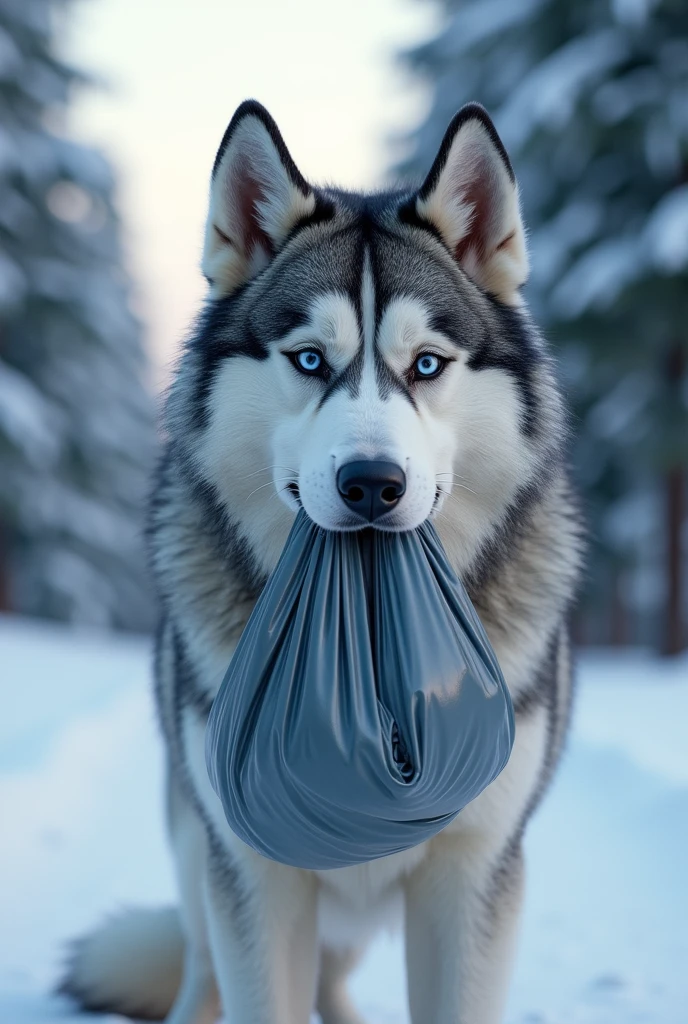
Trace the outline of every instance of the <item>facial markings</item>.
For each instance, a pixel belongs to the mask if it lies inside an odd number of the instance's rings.
[[[361,303],[360,307],[363,360],[360,390],[361,396],[366,404],[373,402],[379,397],[375,369],[375,348],[377,321],[376,294],[369,245],[365,247],[361,280]]]
[[[292,353],[301,349],[310,347],[320,349],[329,366],[337,377],[346,373],[359,348],[360,343],[358,322],[350,301],[346,295],[334,292],[318,294],[312,302],[302,325],[291,331],[281,339],[280,351]]]
[[[407,340],[402,329],[400,340],[401,349],[405,351],[406,359],[395,366],[391,363],[385,350],[384,325],[390,309],[401,297],[389,288],[388,263],[393,265],[398,255],[398,240],[394,234],[380,226],[372,239],[370,257],[375,283],[375,360],[378,393],[381,399],[387,400],[395,394],[400,394],[417,410],[417,402],[412,390],[407,381],[405,374],[411,362]]]
[[[332,371],[328,380],[320,383],[319,408],[333,396],[345,389],[353,399],[364,395],[366,403],[389,400],[396,393],[417,409],[417,395],[406,376],[415,356],[427,348],[455,361],[457,347],[464,350],[484,334],[485,326],[474,310],[457,301],[456,280],[433,254],[420,253],[393,232],[364,225],[348,247],[351,280],[343,290],[323,292],[309,303],[310,309],[303,325],[281,340],[294,351],[295,343],[314,344],[321,349]]]
[[[440,244],[429,239],[422,245],[415,239],[410,239],[391,231],[380,231],[377,241],[376,278],[381,314],[397,299],[404,296],[417,301],[428,313],[428,325],[444,335],[462,349],[470,348],[485,335],[484,299],[476,286],[465,277]]]
[[[406,374],[416,356],[428,346],[447,358],[454,359],[453,346],[432,327],[432,319],[422,300],[409,295],[392,296],[384,305],[380,302],[371,248],[364,241],[359,290],[356,303],[349,296],[326,294],[318,297],[302,331],[295,331],[286,340],[290,343],[303,339],[304,343],[320,338],[325,346],[325,355],[334,372],[320,398],[319,407],[344,388],[352,398],[363,397],[367,404],[388,400],[394,394],[402,395],[415,409],[418,403],[406,379]],[[340,338],[339,332],[343,324],[346,329],[346,338]],[[335,356],[330,356],[331,346],[335,346]]]
[[[360,344],[354,357],[348,364],[341,373],[332,380],[323,394],[319,403],[319,409],[335,394],[342,390],[347,390],[353,398],[358,396],[363,364],[363,350]]]
[[[358,341],[356,353],[344,371],[337,376],[329,385],[320,402],[320,407],[337,392],[345,389],[353,399],[363,397],[365,410],[378,396],[376,383],[374,350],[375,340],[375,291],[367,246],[363,241],[362,248],[360,286],[356,301],[351,303],[352,311],[356,317],[358,328]]]
[[[309,333],[290,335],[290,351],[296,337],[298,347],[320,348],[332,369],[329,380],[302,381],[303,389],[294,399],[294,418],[280,430],[279,461],[298,466],[299,495],[304,508],[314,521],[328,529],[355,529],[360,523],[349,518],[336,488],[336,472],[341,465],[355,458],[385,458],[401,465],[407,475],[408,487],[403,503],[380,528],[411,528],[426,519],[439,500],[435,469],[452,465],[445,438],[449,392],[442,388],[438,410],[424,400],[432,397],[433,385],[412,386],[409,371],[417,356],[430,348],[441,357],[457,358],[450,339],[435,339],[430,328],[428,306],[422,300],[379,285],[389,255],[392,261],[406,258],[404,246],[395,247],[393,238],[361,230],[349,252],[355,267],[355,286],[335,296],[330,289],[323,295],[311,295],[305,304]],[[340,319],[325,314],[334,298],[346,307],[347,343],[338,360],[331,349]],[[314,327],[323,330],[327,323],[328,333],[314,339]],[[302,405],[302,394],[308,394],[308,404]],[[320,309],[320,316],[313,315],[311,307]]]
[[[418,409],[418,393],[407,383],[409,371],[419,356],[424,353],[434,353],[444,364],[462,359],[462,355],[453,342],[432,327],[432,318],[430,312],[422,301],[407,295],[400,295],[390,301],[383,314],[377,338],[382,365],[398,390],[403,390],[414,408]]]
[[[353,399],[359,396],[364,366],[365,328],[363,307],[365,303],[364,295],[365,281],[366,249],[365,243],[362,239],[357,249],[357,262],[361,267],[361,273],[358,283],[358,288],[353,289],[350,295],[341,298],[347,303],[349,316],[352,324],[355,324],[355,347],[346,366],[333,376],[323,393],[318,406],[320,409],[332,396],[345,389]]]
[[[382,400],[387,400],[395,393],[400,394],[407,399],[414,409],[417,409],[417,403],[411,390],[405,382],[392,371],[381,355],[378,347],[376,347],[375,356],[376,381],[379,395]]]

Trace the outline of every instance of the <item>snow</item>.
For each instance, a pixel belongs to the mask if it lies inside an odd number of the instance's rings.
[[[18,265],[5,253],[0,253],[0,308],[9,309],[21,304],[26,292],[26,281],[24,273]]]
[[[447,27],[438,40],[439,54],[446,57],[455,57],[467,51],[506,30],[510,30],[531,18],[535,10],[543,5],[543,0],[521,0],[517,5],[511,0],[484,0],[479,4],[460,8],[452,17]]]
[[[533,247],[531,257],[533,274],[541,288],[547,288],[558,279],[570,258],[571,252],[577,247],[590,241],[599,230],[604,214],[603,207],[600,202],[585,197],[581,199],[574,199],[562,207],[560,211],[546,223],[539,228],[537,235],[537,245]]]
[[[642,231],[608,237],[588,247],[566,272],[552,292],[553,307],[560,316],[574,318],[589,310],[604,310],[611,307],[622,291],[644,276],[656,273],[667,275],[678,274],[688,266],[688,185],[682,185],[669,192],[650,211]],[[545,248],[536,252],[534,263],[541,286],[553,280],[571,248],[584,239],[586,230],[594,231],[594,226],[585,222],[586,207],[577,202],[565,209],[538,233],[538,248],[541,235]],[[558,230],[559,226],[568,229],[569,221],[580,208],[583,215],[577,234]]]
[[[688,265],[688,185],[683,185],[670,192],[660,201],[652,212],[645,229],[645,242],[657,268],[667,273],[678,273]]]
[[[586,250],[567,272],[554,290],[552,295],[553,307],[561,317],[576,318],[591,308],[600,311],[612,307],[622,290],[628,287],[643,273],[643,259],[635,238],[628,236],[606,238]]]
[[[15,77],[22,66],[22,57],[21,53],[13,39],[4,29],[0,29],[0,78],[4,81],[11,81]]]
[[[528,890],[525,917],[507,1024],[685,1024],[688,989],[685,966],[688,955],[688,892],[685,851],[688,840],[688,658],[660,662],[645,652],[587,653],[580,658],[580,688],[571,743],[562,770],[527,836]],[[0,1020],[5,1024],[79,1024],[68,1004],[49,995],[67,941],[121,903],[155,905],[173,899],[173,877],[165,842],[161,806],[162,761],[149,688],[150,651],[148,642],[0,618],[2,714],[0,718],[0,879]],[[353,980],[354,997],[371,1024],[406,1024],[402,951],[398,936],[382,936]]]
[[[642,435],[643,427],[642,416],[648,404],[655,395],[655,380],[645,372],[637,370],[625,373],[602,397],[591,409],[588,415],[587,426],[593,436],[608,439],[625,434],[627,438],[632,430],[634,440]]]
[[[616,18],[619,22],[637,26],[642,25],[648,18],[652,10],[657,5],[657,0],[613,0],[612,7]]]
[[[560,127],[569,121],[579,96],[589,83],[600,80],[623,62],[628,55],[628,46],[622,35],[615,29],[610,28],[573,38],[533,68],[504,104],[498,116],[503,141],[507,147],[521,147],[531,132],[539,125],[545,124]]]
[[[61,446],[59,431],[61,417],[58,409],[35,385],[30,379],[18,370],[0,360],[0,429],[11,442],[19,448],[26,463],[30,468],[44,470],[57,459]],[[2,272],[2,257],[0,257],[0,276]]]

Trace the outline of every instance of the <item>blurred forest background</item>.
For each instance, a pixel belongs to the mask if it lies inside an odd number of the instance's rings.
[[[75,88],[90,84],[86,75],[58,59],[54,40],[62,5],[44,0],[0,0],[0,608],[30,615],[136,630],[150,629],[153,619],[141,547],[141,515],[154,448],[154,405],[148,389],[142,330],[129,308],[130,286],[122,264],[119,221],[113,203],[113,171],[101,154],[69,140],[64,134],[65,111]]]
[[[534,268],[526,296],[556,351],[574,410],[574,466],[587,503],[592,542],[588,581],[576,629],[585,644],[647,644],[671,654],[687,643],[688,287],[688,4],[681,0],[420,0],[437,8],[439,31],[397,57],[408,75],[425,83],[430,99],[426,120],[395,142],[394,175],[413,180],[427,170],[449,119],[462,102],[477,99],[489,109],[504,140],[520,182]],[[65,114],[74,90],[89,86],[89,78],[58,57],[62,5],[52,0],[0,0],[0,608],[24,614],[146,632],[154,616],[143,569],[141,510],[155,445],[154,402],[141,325],[131,311],[132,290],[123,263],[112,170],[104,156],[67,138]]]

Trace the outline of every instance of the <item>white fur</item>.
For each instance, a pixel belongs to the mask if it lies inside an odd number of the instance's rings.
[[[419,395],[417,411],[401,395],[382,400],[378,394],[373,361],[373,283],[368,268],[362,280],[363,337],[349,298],[334,293],[314,298],[306,324],[283,339],[265,361],[233,359],[217,373],[210,404],[210,421],[196,453],[205,477],[214,483],[222,501],[234,510],[268,570],[273,567],[293,518],[293,508],[274,499],[288,478],[298,482],[306,509],[315,520],[341,529],[343,510],[336,488],[336,470],[345,460],[363,455],[388,459],[406,466],[409,484],[400,509],[411,526],[427,517],[438,483],[446,501],[437,523],[456,566],[465,565],[520,486],[532,475],[535,458],[520,430],[521,404],[513,380],[501,370],[471,371],[453,343],[430,327],[430,314],[416,299],[398,298],[389,303],[374,339],[381,354],[396,373],[405,371],[420,351],[430,349],[455,359],[431,389]],[[516,828],[518,817],[539,781],[546,735],[543,710],[520,726],[511,759],[501,775],[438,840],[371,864],[318,873],[317,934],[329,950],[363,946],[378,927],[398,924],[403,901],[419,879],[432,891],[434,847],[460,851],[467,906],[448,917],[442,905],[427,910],[447,927],[446,945],[452,947],[451,932],[470,907],[470,886],[492,870],[505,836]],[[252,890],[279,885],[284,869],[265,862],[240,842],[227,826],[220,802],[210,786],[205,765],[203,724],[190,709],[183,713],[182,726],[188,769],[208,817]],[[362,344],[364,364],[357,398],[344,390],[319,408],[317,384],[299,376],[284,355],[316,337],[329,364],[342,369]],[[539,651],[544,640],[534,635],[518,649],[495,638],[495,649],[515,693],[527,681],[534,650]],[[187,618],[186,640],[197,664],[208,664],[204,684],[211,696],[217,691],[230,650],[222,649],[210,664],[202,622]],[[472,983],[469,1024],[491,1023],[502,995]],[[260,993],[244,986],[242,1012],[247,1020],[261,1020]],[[284,890],[284,900],[292,888],[295,902],[286,915],[296,914],[304,892],[310,892],[306,879]],[[215,918],[216,945],[235,955],[237,946]],[[447,1008],[456,997],[451,990],[440,1001],[432,1024],[445,1024]],[[424,992],[433,985],[428,963],[414,984]],[[285,947],[269,969],[279,975]],[[291,1001],[289,982],[282,980],[283,998]],[[308,949],[301,948],[300,956],[310,964]],[[309,873],[290,871],[293,880]],[[234,992],[238,980],[225,982]]]
[[[409,404],[403,397],[396,395],[384,400],[378,393],[374,357],[375,343],[380,344],[382,328],[375,334],[374,314],[375,298],[373,277],[367,257],[362,278],[361,310],[363,338],[359,336],[354,310],[349,299],[344,299],[350,311],[346,320],[354,342],[352,354],[362,345],[363,361],[359,390],[354,399],[346,390],[330,399],[322,409],[315,407],[307,422],[302,422],[290,432],[283,424],[276,452],[278,462],[286,460],[299,465],[299,483],[302,502],[310,517],[325,528],[342,530],[359,528],[343,505],[336,487],[336,473],[343,464],[358,458],[379,459],[395,463],[403,468],[407,479],[406,492],[390,519],[390,529],[412,529],[426,518],[431,510],[435,493],[435,475],[427,464],[427,452],[422,425]],[[330,348],[325,344],[325,356],[330,359]]]
[[[480,880],[489,877],[504,834],[536,784],[545,732],[543,715],[519,730],[512,756],[502,775],[438,838],[399,855],[356,867],[316,873],[320,884],[315,889],[311,873],[287,868],[262,859],[240,843],[228,828],[203,768],[204,729],[187,731],[186,741],[195,783],[200,784],[203,801],[252,890],[262,893],[268,949],[253,949],[249,968],[246,947],[229,928],[234,916],[221,887],[208,890],[208,876],[202,862],[188,860],[182,884],[188,901],[195,890],[205,909],[207,936],[216,962],[227,967],[218,975],[226,1016],[240,1024],[305,1024],[315,987],[316,937],[331,950],[364,947],[380,927],[399,928],[405,900],[409,928],[410,1004],[423,1007],[413,1024],[497,1024],[513,946],[513,923],[519,905],[505,907],[510,925],[497,930],[501,983],[495,987],[493,967],[487,974],[486,949],[469,947],[482,912],[479,903]],[[126,991],[133,1007],[149,1006],[162,1014],[169,1008],[180,982],[182,954],[179,920],[170,911],[156,919],[153,912],[141,912],[101,931],[88,945],[88,956],[80,960],[78,979],[84,990],[104,998]],[[216,1004],[207,974],[211,962],[195,951],[187,960],[185,982],[168,1024],[209,1024]],[[203,842],[204,829],[189,817],[175,837],[176,847]],[[478,976],[467,975],[462,967],[460,992],[442,987],[440,978],[454,978],[457,966],[473,962]],[[434,937],[428,949],[417,939],[420,934]],[[261,977],[270,979],[270,986],[255,984]],[[461,1017],[452,1016],[459,1005]],[[441,963],[451,955],[451,965]]]
[[[184,942],[178,912],[174,907],[161,910],[130,910],[110,918],[105,925],[81,939],[72,962],[70,985],[72,991],[77,991],[84,997],[95,998],[98,1003],[106,1005],[111,1001],[121,1004],[122,993],[126,993],[127,1005],[134,1011],[147,1007],[153,1015],[164,1016],[172,1005],[180,985],[184,952]]]
[[[162,724],[173,722],[168,740],[172,773],[168,803],[171,835],[182,903],[180,920],[166,919],[166,936],[154,918],[137,918],[131,936],[122,924],[89,940],[75,961],[69,987],[116,1006],[171,1008],[168,1024],[208,1024],[217,1007],[217,987],[230,1024],[306,1024],[315,1000],[324,1024],[361,1024],[346,994],[345,979],[376,929],[404,922],[412,1024],[499,1024],[511,965],[522,883],[517,849],[495,906],[488,907],[490,892],[548,769],[551,742],[558,751],[566,724],[570,666],[561,628],[579,562],[579,542],[564,475],[550,480],[533,513],[530,535],[518,539],[509,561],[479,591],[481,615],[513,697],[537,683],[535,671],[552,636],[559,638],[556,688],[557,728],[550,735],[543,701],[518,717],[514,750],[503,773],[435,839],[394,856],[354,867],[316,873],[288,868],[260,857],[231,832],[205,769],[205,722],[191,702],[175,706],[172,626],[161,640],[158,687]],[[407,489],[388,521],[392,530],[411,529],[432,514],[450,560],[460,575],[472,564],[484,541],[495,536],[517,491],[534,480],[560,426],[560,401],[546,365],[532,370],[539,397],[539,440],[523,433],[523,400],[511,375],[500,369],[471,370],[466,352],[432,326],[432,311],[407,294],[392,299],[375,326],[375,285],[368,256],[362,274],[361,325],[350,297],[331,291],[313,296],[303,325],[271,345],[265,360],[237,356],[220,364],[211,383],[207,424],[183,438],[195,471],[212,489],[267,574],[274,568],[297,510],[287,483],[297,484],[303,506],[314,521],[329,529],[357,529],[336,488],[337,469],[352,458],[375,458],[396,463],[406,471]],[[483,123],[470,119],[458,131],[435,189],[418,205],[478,285],[514,304],[528,269],[516,189]],[[193,669],[195,686],[210,700],[215,696],[252,604],[243,584],[232,578],[204,529],[203,514],[173,477],[158,513],[155,565],[170,615]],[[295,188],[262,121],[250,115],[236,128],[213,183],[204,262],[215,295],[225,294],[259,269],[316,200]],[[300,375],[286,355],[315,343],[336,373],[362,353],[362,371],[357,395],[342,387],[321,404],[322,383]],[[414,386],[414,405],[400,394],[379,395],[374,355],[401,378],[424,350],[451,360],[440,378]],[[470,200],[477,180],[489,201],[480,223],[481,245],[471,243],[477,224]],[[143,948],[148,940],[164,948],[159,955]],[[186,941],[182,970],[180,927]]]
[[[377,345],[393,370],[403,373],[422,350],[429,349],[454,358],[440,379],[417,392],[418,412],[399,394],[383,400],[377,393],[371,346],[364,346],[364,363],[360,391],[355,399],[345,389],[320,407],[318,385],[299,376],[282,353],[300,348],[316,336],[325,357],[337,370],[346,365],[361,344],[353,305],[342,295],[320,296],[313,302],[307,324],[287,336],[265,361],[233,359],[221,367],[214,382],[210,426],[198,444],[198,461],[224,501],[237,512],[249,540],[260,553],[266,572],[274,568],[292,520],[268,489],[269,480],[293,514],[295,506],[285,484],[297,481],[304,506],[313,520],[328,529],[356,528],[336,490],[336,472],[343,463],[358,457],[378,458],[397,463],[407,472],[407,490],[393,516],[392,529],[412,529],[430,514],[437,487],[442,493],[437,524],[441,535],[448,522],[447,542],[459,568],[465,566],[519,487],[530,477],[535,458],[520,434],[521,404],[513,380],[501,370],[470,371],[452,343],[430,327],[430,314],[419,301],[408,298],[392,300],[378,329]]]
[[[219,369],[212,388],[209,423],[195,451],[195,459],[260,555],[266,572],[275,565],[295,512],[277,497],[287,479],[298,482],[307,512],[324,525],[341,524],[342,504],[336,490],[335,471],[346,460],[362,454],[388,459],[406,467],[408,488],[400,506],[403,524],[414,525],[427,517],[438,484],[444,495],[436,523],[456,568],[466,565],[519,487],[532,474],[535,456],[519,427],[522,406],[513,380],[501,370],[471,371],[455,345],[429,326],[429,311],[408,296],[391,302],[378,328],[376,344],[391,368],[402,373],[423,348],[457,357],[433,386],[417,398],[417,411],[401,395],[382,400],[377,392],[372,355],[372,278],[364,274],[362,339],[350,299],[334,294],[314,299],[307,324],[283,339],[266,360],[232,359]],[[303,1024],[314,992],[318,942],[334,954],[364,947],[377,928],[398,926],[405,905],[407,918],[410,995],[414,1024],[498,1024],[518,911],[517,893],[503,908],[493,950],[473,943],[480,919],[481,893],[538,782],[545,754],[546,722],[543,708],[519,725],[511,758],[500,777],[438,838],[398,855],[356,867],[313,873],[284,868],[259,857],[232,834],[206,772],[204,748],[205,726],[192,708],[184,708],[181,719],[182,744],[194,791],[248,891],[261,894],[260,918],[266,943],[247,951],[222,888],[211,882],[203,825],[188,806],[174,816],[172,832],[185,909],[188,944],[183,984],[169,1024],[200,1024],[215,998],[211,954],[226,1014],[237,1024]],[[331,365],[344,366],[363,342],[364,363],[360,392],[355,398],[343,390],[319,408],[317,384],[299,376],[283,353],[301,346],[315,335]],[[219,646],[201,604],[177,610],[187,648],[206,694],[214,696],[233,651],[233,641]],[[523,626],[519,641],[493,632],[493,644],[514,695],[527,683],[534,663],[560,611],[556,601]],[[355,1024],[336,973],[321,996],[329,1014],[324,1024]],[[93,988],[107,971],[102,952],[81,966]]]
[[[260,555],[263,571],[273,570],[292,524],[295,506],[285,484],[297,482],[306,512],[325,529],[353,529],[336,487],[336,472],[343,463],[357,457],[374,457],[397,463],[407,472],[407,490],[395,512],[393,529],[412,529],[429,516],[437,489],[442,493],[434,512],[437,529],[453,564],[460,573],[469,565],[479,545],[495,530],[506,507],[533,473],[539,452],[526,441],[520,427],[522,408],[517,386],[508,374],[498,369],[471,370],[466,364],[466,354],[430,325],[430,312],[417,300],[407,297],[392,299],[383,316],[376,338],[378,350],[395,372],[404,373],[420,351],[429,349],[455,359],[436,382],[417,391],[417,411],[399,394],[383,400],[377,394],[370,345],[364,346],[364,366],[360,391],[356,399],[343,389],[320,408],[318,385],[298,375],[283,353],[299,348],[316,336],[327,360],[339,371],[352,359],[362,341],[351,301],[342,295],[332,294],[314,298],[306,324],[286,336],[266,360],[232,359],[219,369],[213,386],[209,426],[198,443],[196,456],[204,474],[241,524],[244,535]],[[537,629],[517,659],[513,650],[504,653],[514,694],[526,680],[533,656],[541,652],[548,634],[540,616]],[[202,665],[211,656],[218,686],[232,651],[207,642],[207,624],[200,615],[189,630],[189,642]],[[369,281],[363,309],[374,301]],[[553,398],[552,418],[559,416],[559,407]],[[559,615],[559,605],[552,605],[552,617]]]

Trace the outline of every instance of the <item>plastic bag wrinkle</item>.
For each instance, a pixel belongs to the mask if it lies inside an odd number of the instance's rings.
[[[513,742],[514,728],[512,703],[487,636],[430,523],[408,533],[329,533],[316,526],[300,511],[281,556],[250,617],[213,706],[208,725],[206,751],[209,774],[231,827],[241,839],[267,857],[300,867],[318,869],[347,866],[395,853],[427,840],[443,828],[497,776],[507,762]]]

